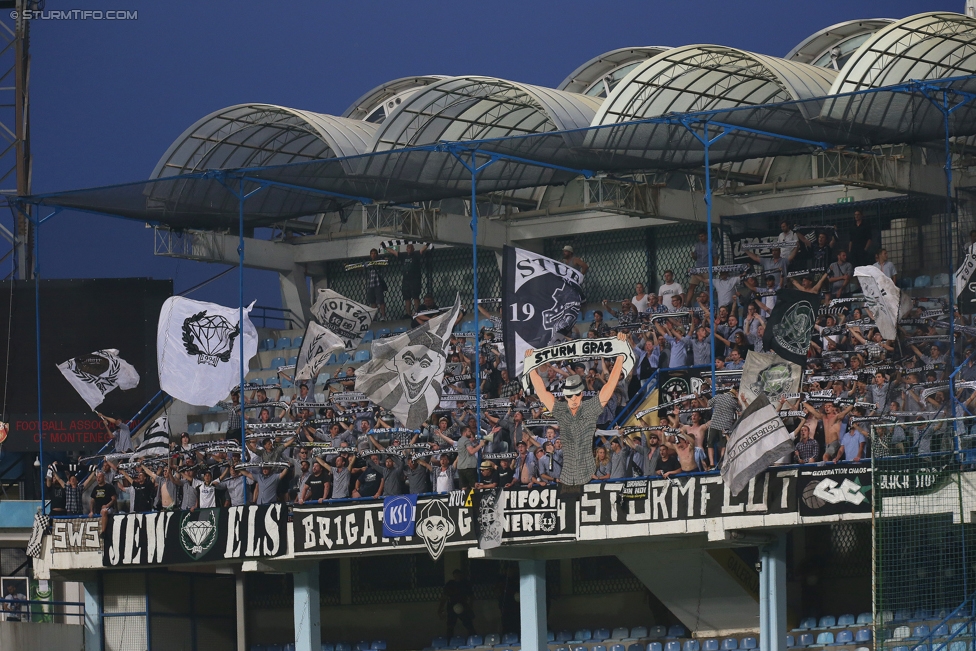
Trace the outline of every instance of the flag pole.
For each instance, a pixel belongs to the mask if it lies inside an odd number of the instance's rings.
[[[238,343],[240,382],[239,404],[241,433],[241,462],[245,463],[246,445],[246,431],[243,406],[245,398],[244,391],[245,379],[244,356],[244,249],[245,245],[244,238],[244,203],[245,199],[244,188],[244,179],[242,176],[239,180],[238,196],[239,210],[238,220],[239,224],[238,266],[239,286],[239,339]]]
[[[470,167],[471,175],[471,219],[473,266],[473,302],[474,324],[474,355],[476,375],[475,399],[476,407],[476,426],[478,431],[472,433],[476,438],[480,438],[482,425],[481,404],[480,344],[479,339],[479,317],[478,302],[479,298],[478,281],[478,253],[477,249],[478,217],[476,202],[477,175],[478,171],[476,156],[476,152],[472,150]]]

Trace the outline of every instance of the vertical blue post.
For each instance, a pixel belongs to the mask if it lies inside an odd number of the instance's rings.
[[[522,651],[548,651],[547,630],[546,585],[545,560],[520,560],[519,564],[520,572],[520,587],[521,645]]]
[[[786,537],[784,533],[777,533],[775,541],[760,548],[761,565],[760,578],[760,651],[785,651],[786,621]]]
[[[293,574],[294,584],[294,615],[295,651],[320,651],[321,645],[319,568],[318,563],[313,563],[302,570]]]
[[[472,151],[470,168],[471,176],[471,219],[473,266],[473,290],[474,296],[473,303],[475,339],[474,353],[476,376],[476,391],[475,395],[476,409],[476,425],[479,430],[471,434],[476,437],[480,437],[480,430],[482,425],[481,406],[480,346],[479,337],[479,317],[478,302],[479,298],[478,281],[478,253],[477,249],[478,217],[476,202],[477,174],[479,170],[477,164],[476,153]]]
[[[84,598],[84,648],[89,651],[101,651],[103,647],[103,635],[101,622],[102,602],[99,580],[97,578],[83,582]]]
[[[712,203],[712,193],[710,183],[710,175],[709,152],[710,145],[708,124],[706,121],[704,131],[704,137],[702,141],[704,148],[704,161],[705,187],[704,198],[706,206],[709,288],[708,286],[709,306],[709,320],[710,344],[711,348],[710,355],[711,396],[716,396],[716,353],[715,320],[713,264]],[[693,333],[687,333],[688,337],[694,337]]]
[[[948,102],[948,91],[943,88],[941,109],[944,120],[944,127],[945,161],[944,165],[946,184],[946,227],[948,238],[949,276],[949,290],[948,294],[949,310],[949,333],[950,337],[949,352],[949,367],[954,368],[956,363],[954,333],[955,311],[955,291],[953,243],[952,232],[953,225],[952,220],[953,207],[952,194],[952,155],[950,145],[950,127],[949,120],[951,112]],[[956,417],[957,401],[953,376],[950,374],[950,417]]]
[[[42,392],[42,382],[40,310],[40,274],[39,239],[41,220],[38,213],[35,219],[31,219],[28,211],[27,217],[34,226],[34,272],[35,294],[35,327],[36,349],[37,397],[38,429],[38,445],[40,469],[39,477],[42,513],[46,511],[45,500],[44,462]],[[29,466],[32,473],[34,469]]]
[[[246,461],[246,431],[244,415],[244,409],[245,395],[244,390],[245,378],[244,355],[244,253],[245,246],[244,237],[244,203],[246,198],[244,191],[244,180],[242,176],[239,180],[238,196],[239,206],[239,244],[238,248],[239,260],[239,336],[238,344],[240,367],[240,391],[239,402],[241,429],[241,459],[242,463]]]

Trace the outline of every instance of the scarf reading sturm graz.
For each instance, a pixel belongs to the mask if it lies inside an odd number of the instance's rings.
[[[506,246],[503,255],[503,280],[502,313],[504,340],[508,367],[513,376],[521,373],[525,350],[529,348],[541,348],[553,343],[557,335],[569,333],[576,322],[584,299],[581,287],[583,274],[567,264],[524,250]]]
[[[763,341],[764,349],[775,351],[784,359],[804,366],[816,319],[816,312],[819,299],[819,295],[791,289],[782,289],[777,292],[777,301],[767,321]]]
[[[565,342],[548,347],[535,350],[532,356],[524,359],[521,380],[526,391],[532,391],[529,373],[543,364],[558,361],[568,361],[582,357],[607,357],[614,358],[623,354],[624,358],[621,377],[627,377],[635,362],[635,355],[628,342],[615,338],[602,338],[600,339],[583,339]]]
[[[446,351],[454,324],[460,311],[460,299],[457,295],[453,309],[404,334],[372,342],[372,360],[361,366],[356,375],[355,391],[362,392],[371,401],[392,413],[403,426],[411,430],[418,429],[438,405],[442,390],[441,386],[446,366]]]

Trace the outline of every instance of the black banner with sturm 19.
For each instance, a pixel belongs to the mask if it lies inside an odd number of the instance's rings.
[[[287,507],[280,504],[266,506],[251,505],[227,508],[114,515],[109,519],[104,539],[103,566],[126,566],[210,562],[276,557],[287,552]]]
[[[804,517],[815,516],[826,516],[853,513],[871,513],[872,497],[871,464],[856,464],[858,465],[804,467],[799,470],[797,489],[799,496],[799,514]]]

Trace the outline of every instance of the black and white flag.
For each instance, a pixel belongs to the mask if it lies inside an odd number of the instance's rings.
[[[503,335],[508,368],[512,376],[521,374],[525,351],[529,348],[543,348],[553,343],[558,335],[569,333],[575,324],[584,299],[581,286],[584,274],[569,265],[532,252],[505,245],[503,257],[503,290],[502,303]]]
[[[92,410],[102,403],[106,395],[116,388],[128,390],[136,387],[141,379],[131,364],[120,358],[118,349],[97,350],[91,354],[70,359],[58,365],[59,370]]]
[[[447,362],[446,355],[452,329],[460,311],[460,299],[458,295],[452,309],[401,335],[374,341],[372,345],[372,359],[361,367],[356,374],[355,390],[364,394],[374,403],[391,412],[404,427],[413,430],[419,428],[439,404],[442,390],[441,386]]]
[[[743,412],[734,425],[728,441],[726,455],[721,468],[722,479],[734,496],[739,494],[749,483],[749,481],[765,470],[778,460],[792,452],[793,442],[791,434],[784,424],[777,410],[764,395],[760,394]]]
[[[818,295],[792,289],[782,289],[777,292],[777,301],[767,321],[763,341],[764,348],[778,353],[782,358],[800,365],[804,365],[810,344],[815,322],[819,299]]]
[[[321,368],[325,365],[332,354],[345,348],[344,340],[327,328],[318,324],[313,319],[309,321],[297,359],[295,381],[309,380],[318,375]]]
[[[891,279],[875,266],[860,266],[855,269],[855,276],[858,280],[865,298],[865,307],[873,315],[879,331],[884,339],[891,340],[897,337],[897,325],[900,318],[908,314],[911,308],[911,300],[907,294],[903,296],[900,290]]]
[[[482,550],[492,549],[501,546],[504,526],[505,510],[505,495],[504,488],[498,487],[494,489],[485,489],[477,491],[477,518],[478,548]]]
[[[43,514],[39,509],[35,514],[31,535],[26,550],[26,554],[32,558],[40,558],[43,545],[43,537],[51,525],[51,517]]]
[[[370,329],[377,310],[351,300],[334,291],[327,289],[319,289],[315,303],[311,309],[313,317],[321,324],[340,337],[348,350],[357,348],[366,332]]]
[[[771,401],[776,402],[785,394],[793,394],[799,391],[803,375],[803,367],[783,359],[775,353],[763,353],[750,350],[747,354],[745,362],[743,366],[739,390],[740,397],[747,405],[752,403],[759,395],[763,395]]]
[[[160,314],[157,332],[157,353],[160,388],[173,397],[191,405],[212,407],[227,397],[233,387],[240,383],[240,355],[243,348],[245,370],[257,351],[257,332],[248,315],[252,306],[244,309],[244,342],[239,341],[239,309],[178,297],[171,297],[164,303]]]
[[[168,418],[165,416],[160,416],[144,433],[143,440],[138,446],[135,452],[131,455],[130,459],[140,459],[146,457],[152,457],[168,453],[170,440],[169,435]]]
[[[962,264],[954,273],[954,289],[959,311],[963,314],[972,314],[976,313],[976,255],[969,253],[964,258]]]

